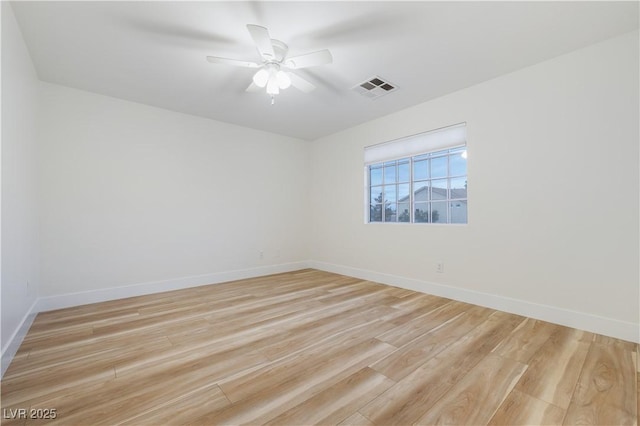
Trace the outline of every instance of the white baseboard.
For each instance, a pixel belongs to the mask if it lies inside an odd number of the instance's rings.
[[[171,279],[103,289],[44,297],[39,298],[36,308],[37,312],[42,312],[82,305],[151,294],[225,282],[294,271],[308,268],[308,262],[301,261],[283,264],[271,265],[239,270],[229,271]]]
[[[0,377],[2,377],[12,361],[37,314],[36,308],[38,300],[36,299],[31,306],[10,338],[4,348],[2,348]]]
[[[498,310],[604,335],[640,344],[640,324],[618,320],[570,310],[482,292],[425,281],[346,266],[316,261],[309,261],[308,264],[310,268],[336,273],[434,295],[482,306]]]

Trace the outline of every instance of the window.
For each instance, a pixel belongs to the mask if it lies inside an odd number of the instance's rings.
[[[464,124],[451,127],[365,148],[365,157],[367,177],[367,188],[368,222],[445,223],[467,223],[467,177],[466,134]],[[400,154],[410,155],[396,158]]]

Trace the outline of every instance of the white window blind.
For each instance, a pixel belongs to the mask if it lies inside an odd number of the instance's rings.
[[[466,122],[443,128],[391,141],[369,146],[364,148],[364,160],[366,165],[387,161],[410,157],[428,152],[437,151],[460,146],[466,145]]]

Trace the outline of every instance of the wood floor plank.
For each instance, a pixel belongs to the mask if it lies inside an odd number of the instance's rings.
[[[28,377],[22,376],[14,378],[3,379],[1,384],[2,404],[13,405],[23,404],[23,406],[31,405],[27,402],[31,399],[77,387],[83,383],[98,382],[115,378],[115,372],[112,366],[101,366],[99,369],[92,366],[86,366],[82,369],[77,369],[71,374],[64,372],[61,373],[55,369],[50,370],[43,373]]]
[[[265,423],[319,393],[324,389],[333,385],[369,364],[374,359],[387,354],[393,350],[392,346],[375,339],[370,339],[357,345],[350,347],[338,354],[326,356],[324,360],[307,366],[305,373],[284,378],[279,375],[271,379],[268,387],[261,387],[257,392],[252,389],[244,390],[242,398],[238,399],[238,389],[233,390],[229,383],[222,382],[220,386],[227,396],[235,404],[211,413],[194,422],[196,424],[230,424]]]
[[[617,346],[627,351],[632,352],[636,351],[637,344],[632,342],[614,338],[613,337],[596,334],[593,339],[593,342],[603,345],[612,345]]]
[[[390,299],[390,303],[395,303],[397,298],[390,296],[382,290],[377,290],[374,292],[368,291],[365,287],[360,289],[354,289],[347,292],[333,293],[329,293],[316,299],[318,301],[326,305],[333,305],[337,303],[343,303],[347,300],[360,300],[377,298],[385,296]]]
[[[260,363],[265,358],[258,353],[244,353],[240,355],[230,354],[219,354],[212,356],[202,356],[198,359],[170,366],[165,370],[146,371],[142,373],[133,373],[108,382],[101,389],[83,395],[59,396],[44,402],[43,405],[57,407],[59,411],[59,424],[78,423],[97,425],[120,423],[140,414],[173,402],[176,398],[175,390],[180,389],[181,396],[205,390],[212,384],[232,373]],[[110,413],[108,417],[103,414]]]
[[[444,424],[459,425],[474,425],[487,424],[499,407],[507,397],[527,367],[526,365],[494,354],[489,354],[480,362],[462,379],[458,382],[421,417],[414,423],[422,425]]]
[[[432,358],[419,368],[401,380],[395,385],[358,411],[376,424],[387,425],[401,425],[412,424],[422,416],[456,383],[470,370],[477,364],[503,339],[512,332],[521,321],[521,318],[507,314],[496,312],[466,335]]]
[[[357,353],[360,347],[364,348],[373,347],[387,354],[396,349],[385,343],[370,337],[363,338],[360,328],[355,328],[352,333],[344,333],[334,339],[337,344],[333,347],[329,347],[322,345],[313,346],[304,351],[299,351],[255,370],[229,377],[219,382],[222,389],[232,402],[236,402],[263,391],[268,392],[273,384],[299,378],[304,375],[308,375],[312,372],[326,367],[342,357],[348,361],[350,354]]]
[[[411,295],[415,293],[413,291],[397,287],[391,287],[389,291],[392,296],[399,298],[403,298]]]
[[[346,419],[339,423],[339,426],[372,426],[375,424],[358,412],[357,412],[352,415]]]
[[[583,367],[582,372],[565,418],[565,424],[604,425],[632,425],[637,424],[637,397],[635,397],[637,384],[633,376],[623,373],[633,368],[633,358],[628,345],[618,345],[609,343],[601,344],[596,341],[591,345]]]
[[[38,336],[40,334],[48,334],[55,333],[64,334],[69,332],[76,327],[81,328],[98,325],[105,322],[112,323],[120,321],[125,321],[129,319],[135,318],[140,316],[139,309],[135,307],[121,309],[109,311],[90,312],[84,315],[75,315],[71,317],[66,316],[48,321],[42,321],[34,322],[29,331],[32,337]]]
[[[513,390],[504,401],[489,422],[489,425],[513,426],[538,425],[562,425],[565,414],[565,410],[523,393],[516,390]]]
[[[473,328],[477,326],[476,321],[468,321],[470,317],[464,312],[460,312],[458,315],[445,322],[440,326],[430,330],[401,347],[385,358],[373,364],[371,367],[375,370],[385,375],[395,381],[400,380],[467,333]]]
[[[380,335],[378,338],[397,347],[400,347],[408,343],[417,337],[441,325],[447,321],[460,315],[468,305],[452,301],[438,308],[428,312],[393,329]]]
[[[6,380],[20,377],[27,381],[38,377],[46,370],[57,369],[56,374],[72,374],[77,370],[84,370],[89,363],[93,368],[101,366],[108,368],[112,367],[115,363],[142,357],[148,354],[158,352],[172,347],[171,342],[164,336],[149,335],[151,336],[144,336],[138,340],[127,345],[126,351],[119,345],[110,340],[93,342],[82,346],[82,352],[78,354],[78,348],[63,348],[57,351],[45,352],[34,352],[32,356],[22,362],[20,370],[11,372],[5,375]]]
[[[72,344],[84,341],[87,338],[93,336],[93,329],[90,325],[85,327],[80,327],[67,333],[36,335],[32,335],[28,333],[22,343],[21,347],[24,347],[24,350],[34,351],[64,344]]]
[[[1,424],[139,425],[174,424],[332,424],[383,425],[442,422],[467,422],[475,424],[547,424],[591,422],[637,424],[640,377],[639,345],[464,303],[324,271],[309,269],[62,309],[38,314],[0,384],[2,410],[56,408],[58,415],[54,421],[6,417]]]
[[[362,406],[394,384],[395,382],[369,368],[365,367],[352,375],[332,386],[328,387],[319,393],[293,408],[272,419],[266,424],[271,425],[336,424],[352,415],[355,407]]]
[[[543,321],[531,319],[525,319],[515,331],[506,339],[497,346],[494,350],[495,353],[503,357],[510,358],[523,363],[528,363],[531,358],[548,339],[554,331],[558,330],[558,326]]]
[[[139,414],[124,421],[121,425],[129,425],[133,426],[142,425],[154,426],[159,425],[182,425],[187,424],[210,412],[232,404],[216,384],[200,390],[199,391],[180,396],[177,400],[172,401],[160,406],[153,407],[150,411]]]
[[[164,351],[147,354],[144,358],[134,357],[128,358],[121,362],[114,360],[114,368],[117,377],[124,377],[128,375],[133,375],[148,374],[152,372],[171,371],[172,366],[183,365],[190,362],[197,362],[204,358],[213,358],[209,361],[224,365],[229,357],[242,357],[248,354],[263,361],[267,361],[267,357],[249,345],[243,345],[241,341],[235,341],[232,339],[223,342],[219,341],[209,342],[195,346],[174,347]],[[261,330],[256,331],[258,334]]]
[[[375,321],[375,320],[389,311],[383,307],[374,306],[374,307],[363,306],[355,309],[345,311],[326,320],[303,325],[287,331],[284,336],[261,348],[262,352],[270,359],[275,360],[287,354],[314,344],[316,341],[324,339],[335,334],[345,328],[345,322],[353,327]]]
[[[566,410],[568,407],[593,337],[590,333],[564,327],[559,327],[529,361],[529,367],[515,388],[520,391]]]
[[[394,307],[406,310],[421,309],[432,310],[448,303],[452,300],[436,296],[420,293],[413,292],[411,295],[401,298],[392,305]]]

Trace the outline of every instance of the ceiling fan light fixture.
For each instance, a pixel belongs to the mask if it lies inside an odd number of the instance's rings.
[[[267,84],[269,80],[269,73],[266,69],[262,68],[253,76],[253,82],[259,87],[264,88]]]
[[[277,71],[276,76],[279,88],[283,90],[289,88],[291,85],[291,80],[289,76],[283,71]]]
[[[279,86],[278,82],[277,73],[279,71],[278,67],[273,64],[267,65],[268,73],[268,81],[266,87],[266,92],[270,95],[275,95],[279,94]]]
[[[269,78],[269,80],[266,86],[266,90],[267,94],[271,95],[275,95],[279,94],[279,87],[278,82],[276,78]]]

